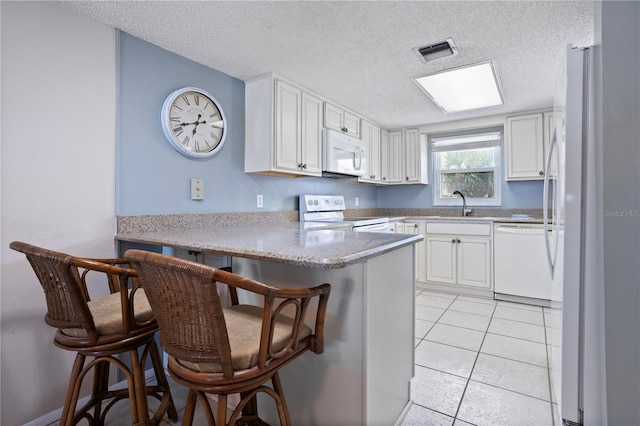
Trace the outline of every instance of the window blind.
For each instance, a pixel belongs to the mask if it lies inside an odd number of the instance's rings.
[[[492,131],[480,133],[464,134],[445,136],[433,136],[430,138],[431,144],[431,152],[437,152],[452,151],[472,149],[487,148],[501,146],[502,142],[502,133],[501,129],[496,131]]]

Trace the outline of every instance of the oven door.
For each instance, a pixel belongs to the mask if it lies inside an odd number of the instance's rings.
[[[370,224],[372,225],[354,226],[352,231],[359,232],[385,233],[395,233],[395,227],[393,223],[385,222],[387,223]]]

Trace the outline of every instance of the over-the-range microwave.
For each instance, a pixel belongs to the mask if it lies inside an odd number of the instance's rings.
[[[340,132],[329,129],[323,129],[323,175],[326,176],[340,177],[341,175],[354,176],[364,176],[367,159],[367,150],[364,142],[361,140]]]

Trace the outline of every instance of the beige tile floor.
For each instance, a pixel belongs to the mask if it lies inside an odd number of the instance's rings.
[[[416,334],[415,375],[412,385],[413,404],[402,426],[427,425],[524,425],[557,426],[562,424],[559,414],[559,400],[561,341],[561,310],[464,296],[416,290]]]
[[[561,311],[533,306],[458,295],[416,290],[416,309],[415,374],[411,390],[414,403],[402,425],[406,426],[439,425],[517,426],[521,425],[560,426],[559,408],[561,320]],[[131,425],[127,401],[120,401],[107,420],[107,426]],[[165,418],[162,425],[181,424],[187,390],[169,378],[179,417],[175,424]],[[201,410],[198,406],[194,426],[207,425]]]

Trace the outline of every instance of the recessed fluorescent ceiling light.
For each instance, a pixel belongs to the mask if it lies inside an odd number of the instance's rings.
[[[424,89],[429,97],[446,113],[450,113],[504,104],[492,61],[488,62],[444,71],[439,73],[421,77],[415,79],[419,86]]]

